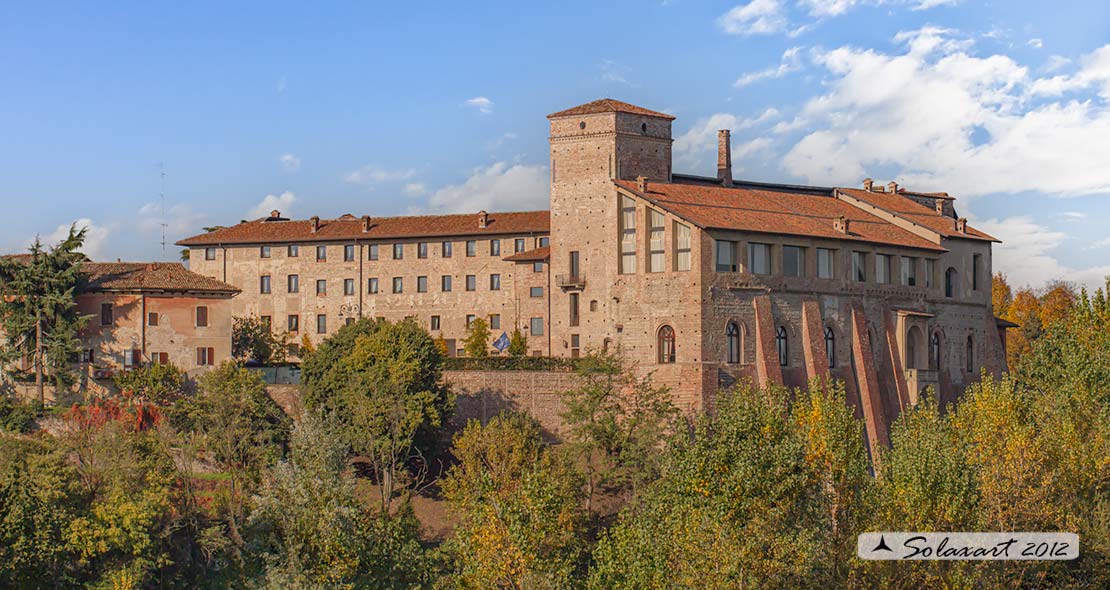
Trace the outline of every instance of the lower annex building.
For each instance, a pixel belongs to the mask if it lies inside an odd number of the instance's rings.
[[[886,442],[889,423],[930,385],[948,403],[985,369],[996,374],[1004,368],[1004,328],[991,312],[991,237],[967,225],[947,193],[923,193],[865,180],[861,188],[800,186],[733,180],[728,130],[719,131],[717,175],[699,176],[672,172],[672,116],[607,98],[550,114],[550,211],[476,213],[453,215],[290,220],[279,213],[187,238],[190,269],[243,290],[232,302],[232,314],[268,317],[274,327],[318,340],[357,317],[415,318],[456,352],[472,318],[487,317],[495,337],[519,327],[527,337],[531,355],[575,356],[589,350],[619,349],[642,371],[653,371],[656,381],[671,386],[677,405],[689,410],[712,408],[717,391],[743,378],[801,387],[812,377],[830,375],[843,380],[873,444]]]

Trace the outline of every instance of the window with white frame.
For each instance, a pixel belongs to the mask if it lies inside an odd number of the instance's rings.
[[[649,208],[648,212],[649,232],[649,243],[648,272],[662,272],[665,268],[665,219],[662,213]]]
[[[621,259],[620,274],[632,274],[636,272],[636,205],[633,199],[621,196],[620,230],[621,238],[620,249]]]

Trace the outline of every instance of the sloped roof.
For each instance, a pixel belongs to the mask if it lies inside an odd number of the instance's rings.
[[[240,292],[238,288],[218,280],[189,271],[180,263],[123,262],[90,262],[82,264],[81,270],[88,275],[86,291],[175,291],[234,294]]]
[[[899,193],[870,191],[850,188],[838,188],[838,192],[868,203],[878,208],[918,224],[945,237],[992,241],[1000,241],[995,238],[970,226],[966,226],[967,233],[962,233],[956,230],[954,217],[937,214],[936,210],[925,206]],[[951,200],[946,193],[929,194],[925,193],[909,193]]]
[[[941,246],[830,195],[804,194],[780,191],[704,185],[648,182],[646,194],[639,192],[634,181],[614,181],[618,185],[703,228],[803,236],[856,241],[940,251],[946,250]],[[849,219],[849,234],[842,234],[834,228],[833,222],[839,215]]]
[[[312,220],[272,220],[262,218],[180,240],[176,244],[184,246],[197,246],[225,244],[320,242],[360,239],[365,240],[380,239],[495,235],[529,233],[548,233],[550,225],[550,211],[488,213],[486,227],[479,228],[478,213],[443,215],[388,217],[371,218],[370,231],[363,232],[363,219],[348,215],[332,220],[320,220],[318,231],[312,232]]]
[[[604,98],[590,102],[554,113],[547,115],[549,119],[562,117],[616,112],[620,112],[662,118],[672,120],[676,118],[671,115],[651,110],[624,102],[608,98]]]
[[[550,246],[542,246],[537,248],[517,253],[504,258],[505,261],[518,262],[531,262],[544,261],[550,259]]]

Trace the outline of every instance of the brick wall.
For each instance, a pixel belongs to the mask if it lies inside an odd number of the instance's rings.
[[[457,408],[451,425],[452,429],[461,429],[469,419],[476,419],[484,422],[505,409],[527,412],[538,420],[547,439],[557,439],[563,432],[561,413],[565,410],[559,394],[578,385],[576,374],[568,372],[521,371],[444,371],[444,379],[457,395]]]

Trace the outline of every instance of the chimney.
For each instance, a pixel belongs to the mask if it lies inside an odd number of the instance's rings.
[[[361,219],[362,219],[362,232],[365,233],[369,231],[371,226],[371,219],[369,215],[363,215]]]
[[[271,219],[275,219],[280,218],[280,211],[278,210],[272,210],[270,213],[270,217]]]
[[[485,210],[478,212],[478,228],[482,229],[486,228],[488,224],[488,214]]]
[[[640,175],[636,177],[637,188],[639,192],[643,193],[647,193],[648,177]]]
[[[311,232],[315,234],[318,230],[320,225],[320,219],[317,215],[310,218],[311,226]]]
[[[718,164],[717,177],[723,186],[731,186],[733,182],[731,156],[730,130],[718,130]]]
[[[935,208],[937,215],[944,216],[944,200],[938,197],[935,201]]]
[[[897,193],[898,191],[898,185],[896,182],[892,181],[890,182],[889,182],[887,186],[887,190],[892,193]]]
[[[873,180],[870,178],[865,178],[863,181],[863,187],[865,191],[872,191],[873,184]]]
[[[956,231],[966,234],[967,232],[967,219],[961,217],[956,220],[955,225]]]
[[[850,220],[845,216],[841,215],[834,219],[833,225],[835,230],[840,233],[847,235],[849,232]]]
[[[149,271],[153,271],[157,269],[157,263],[153,262],[152,262],[147,265],[147,270]]]

